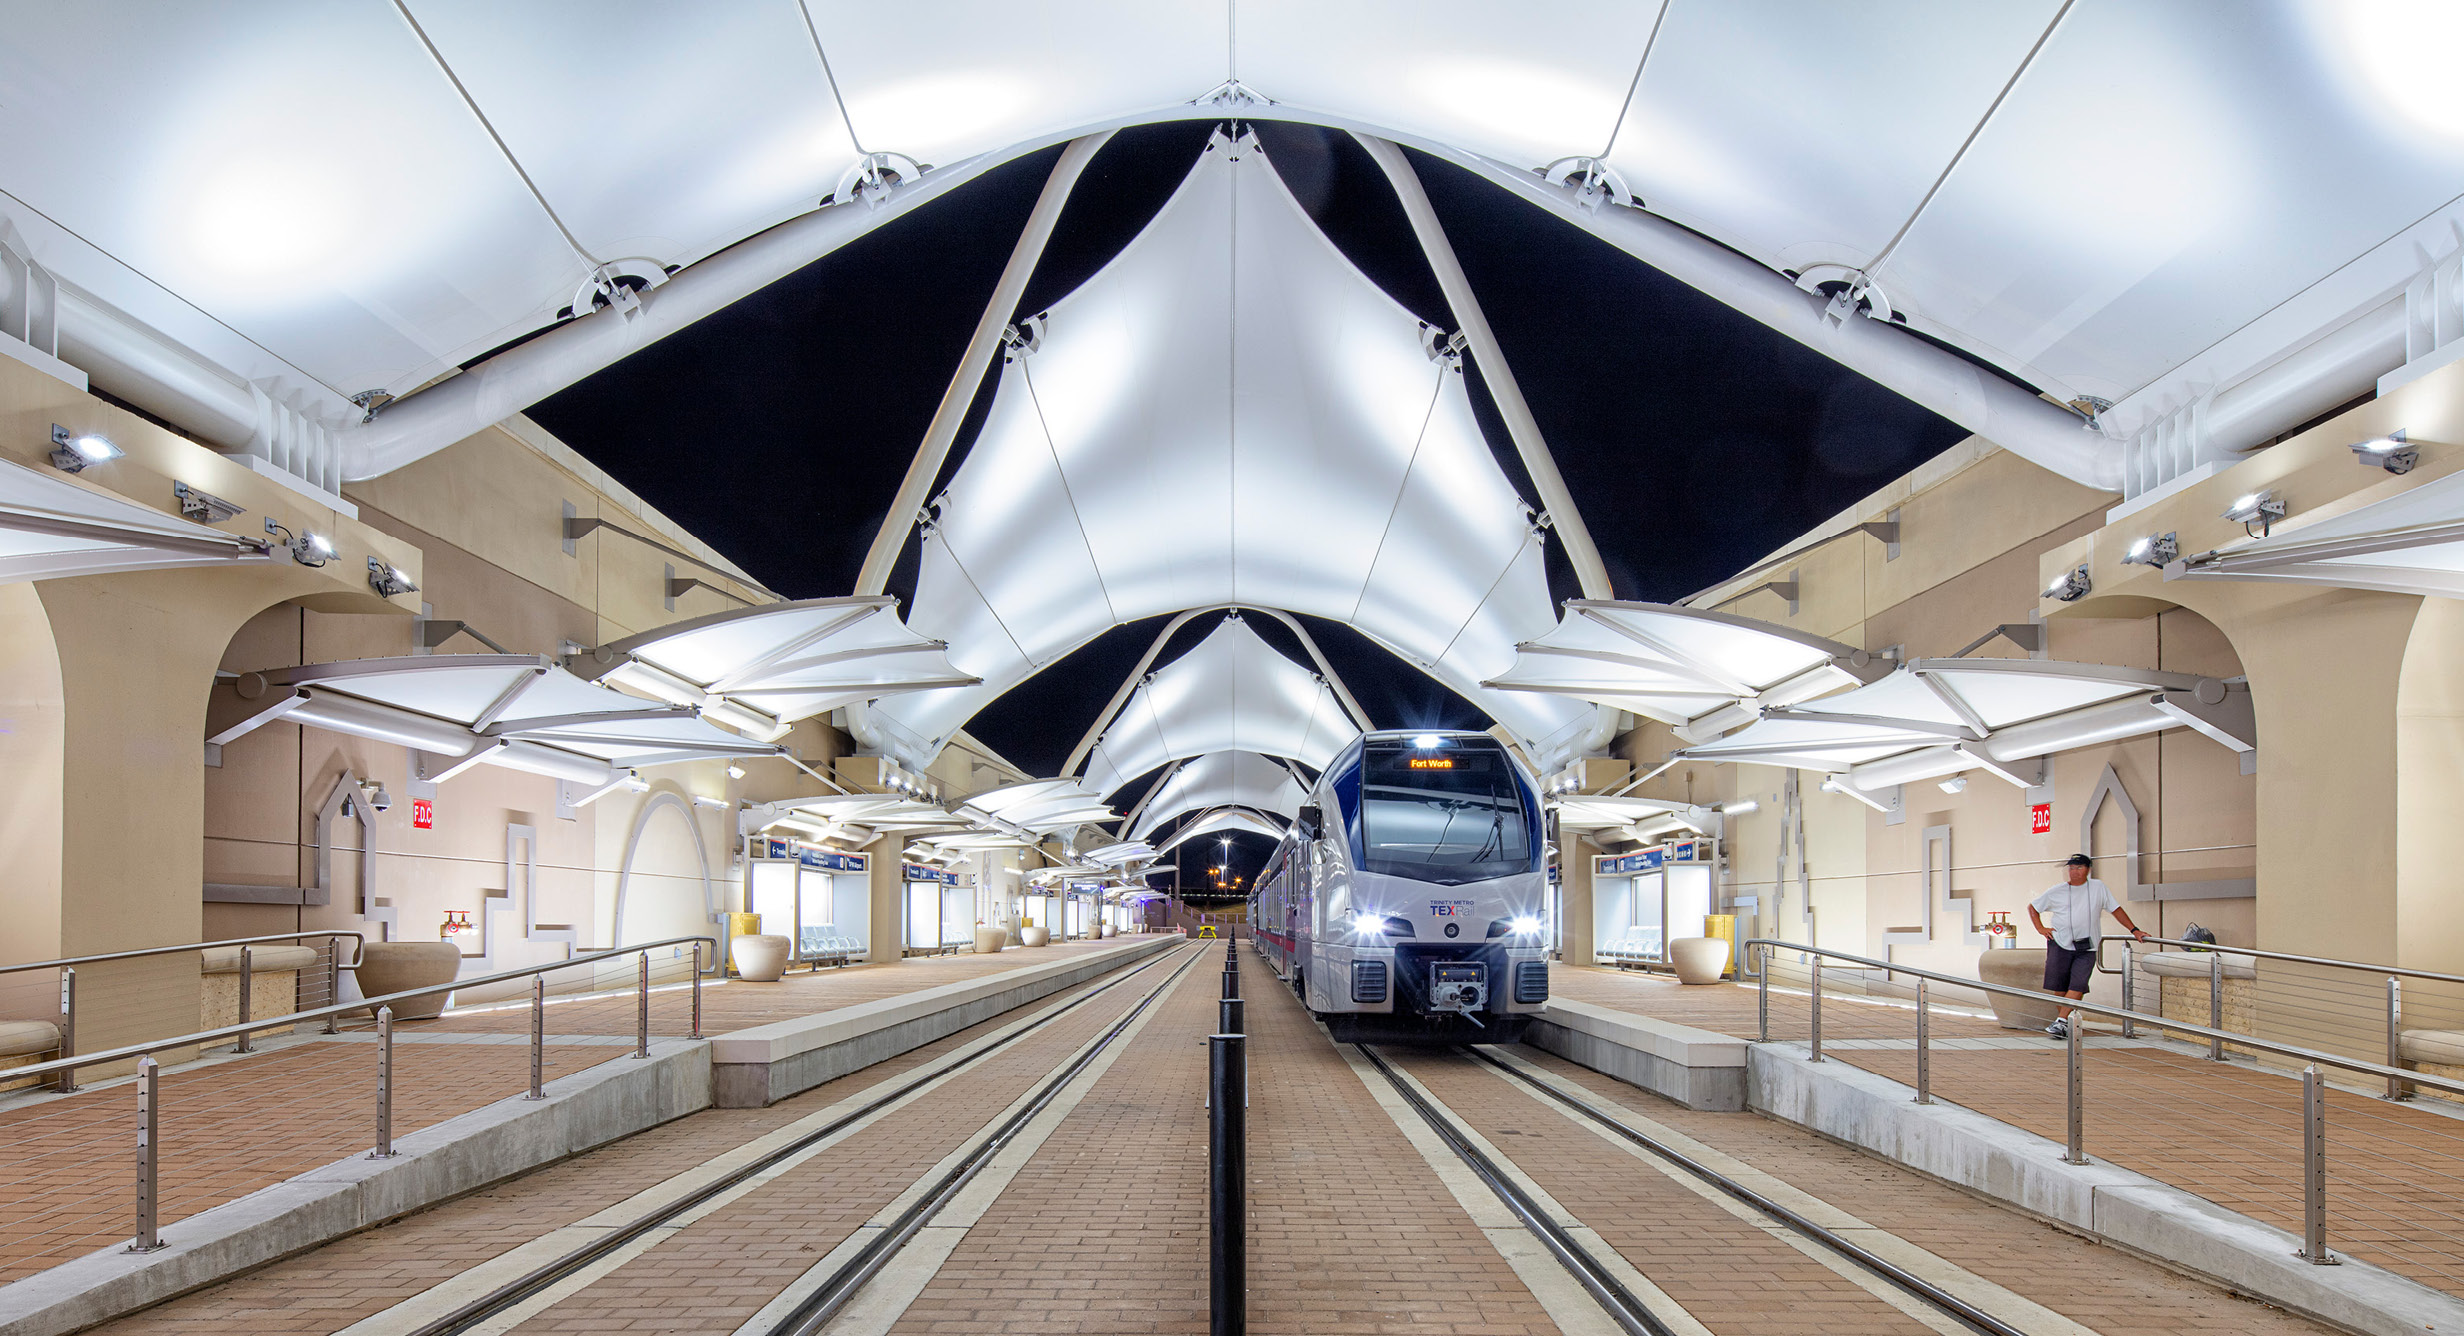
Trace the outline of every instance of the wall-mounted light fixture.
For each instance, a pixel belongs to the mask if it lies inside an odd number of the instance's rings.
[[[2093,591],[2088,566],[2082,564],[2060,576],[2044,592],[2043,596],[2067,603],[2076,601]]]
[[[2121,559],[2123,563],[2163,567],[2179,556],[2178,536],[2174,531],[2161,534],[2142,536],[2131,544]]]
[[[2222,513],[2222,518],[2242,524],[2251,536],[2266,537],[2274,520],[2284,517],[2287,512],[2286,504],[2270,489],[2242,495]]]
[[[96,433],[74,433],[60,424],[52,424],[50,461],[55,467],[72,474],[80,472],[88,466],[120,458],[124,452],[110,440]]]
[[[2419,448],[2409,443],[2405,429],[2398,429],[2383,436],[2355,443],[2350,447],[2361,464],[2381,468],[2392,474],[2401,475],[2409,472],[2418,464]]]
[[[296,534],[270,517],[263,520],[267,534],[280,537],[299,565],[311,567],[322,567],[337,553],[329,538],[313,532],[301,532]]]
[[[399,568],[383,562],[371,555],[368,559],[368,580],[371,587],[382,596],[389,598],[405,593],[416,592],[419,587]]]
[[[1968,778],[1964,775],[1953,775],[1942,779],[1938,783],[1938,789],[1947,794],[1955,794],[1963,792],[1968,786]]]
[[[731,780],[743,780],[748,773],[741,764],[731,762],[727,768],[726,773]]]

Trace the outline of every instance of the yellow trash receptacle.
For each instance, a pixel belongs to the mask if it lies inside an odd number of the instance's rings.
[[[1705,937],[1721,939],[1729,943],[1727,968],[1723,970],[1723,977],[1733,977],[1737,968],[1737,941],[1736,932],[1737,916],[1733,914],[1714,914],[1705,916],[1703,933]]]
[[[731,912],[727,915],[728,933],[730,940],[736,937],[758,935],[761,931],[761,914],[749,912]],[[722,962],[729,961],[728,943],[720,943]],[[732,973],[732,963],[728,967]]]

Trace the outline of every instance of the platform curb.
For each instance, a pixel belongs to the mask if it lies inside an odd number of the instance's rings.
[[[544,1102],[512,1096],[395,1139],[396,1158],[375,1161],[357,1153],[163,1227],[162,1251],[135,1255],[115,1247],[72,1259],[0,1288],[0,1330],[12,1336],[61,1336],[138,1310],[709,1106],[709,1042],[665,1039],[653,1043],[649,1060],[617,1058],[546,1084]]]
[[[2367,1336],[2417,1336],[2437,1330],[2464,1332],[2464,1301],[2373,1265],[2347,1258],[2337,1267],[2312,1266],[2295,1255],[2300,1238],[2177,1187],[2103,1161],[2066,1165],[2062,1145],[1955,1104],[1916,1105],[1911,1087],[1835,1060],[1814,1064],[1796,1046],[1755,1043],[1747,1054],[1749,1108],[2030,1212],[2249,1296]]]

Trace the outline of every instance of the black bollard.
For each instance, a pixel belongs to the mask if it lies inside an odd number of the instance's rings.
[[[1226,997],[1219,1002],[1219,1029],[1220,1033],[1245,1035],[1244,1001],[1237,997]]]
[[[1246,1336],[1245,1250],[1246,1232],[1245,1189],[1245,1036],[1228,1032],[1210,1037],[1210,1304],[1212,1336]]]
[[[1229,999],[1238,999],[1241,995],[1239,985],[1239,976],[1237,971],[1227,968],[1222,974],[1223,984],[1222,997]]]

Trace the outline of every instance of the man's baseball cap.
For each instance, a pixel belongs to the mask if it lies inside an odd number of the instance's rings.
[[[2089,856],[2083,853],[2070,856],[2066,861],[2066,866],[2092,867],[2093,863]]]

